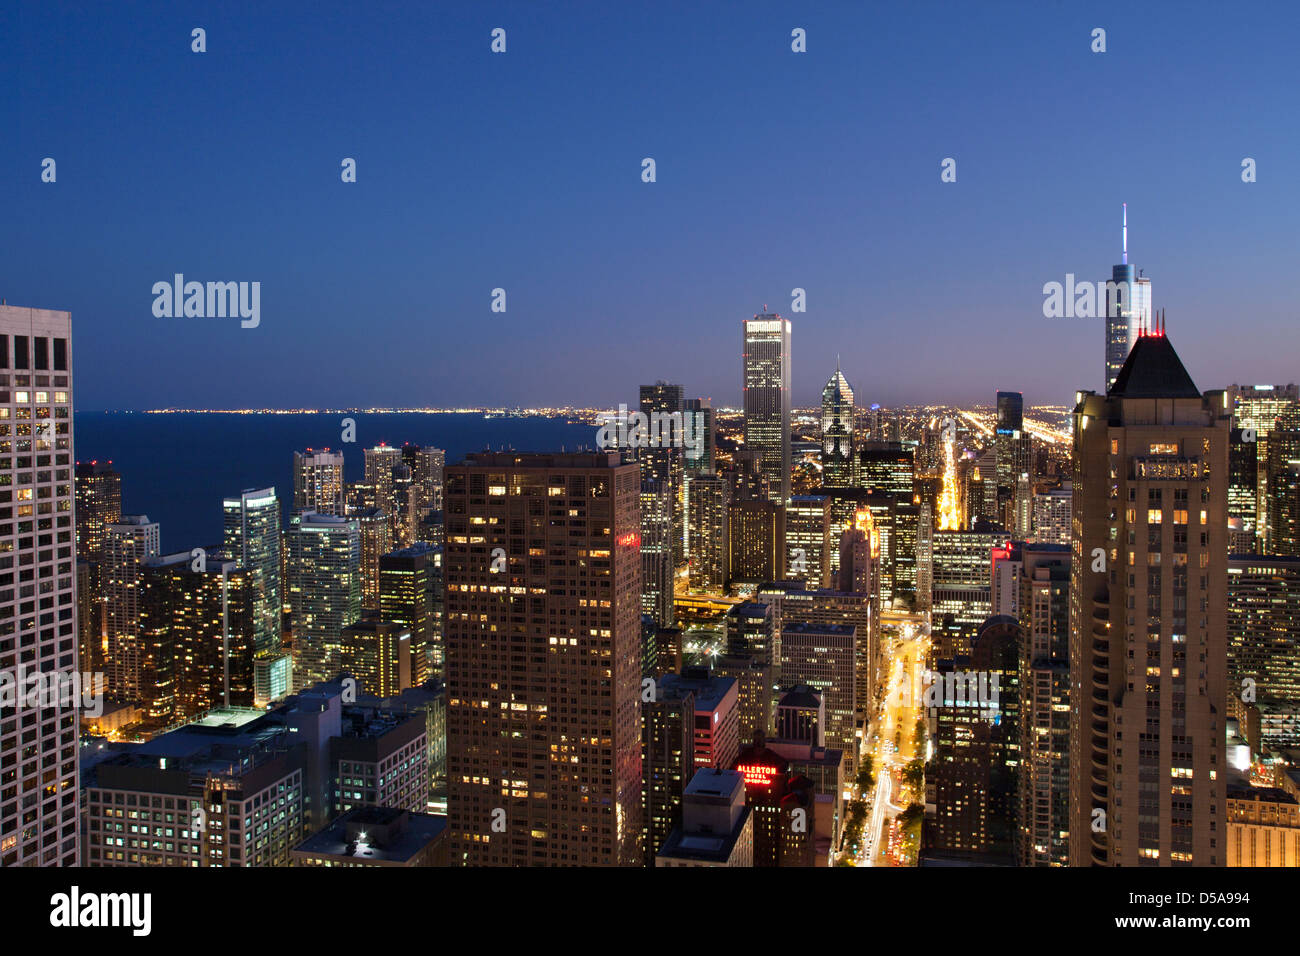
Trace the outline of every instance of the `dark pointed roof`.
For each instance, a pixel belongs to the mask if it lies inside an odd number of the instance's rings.
[[[1162,333],[1139,335],[1108,395],[1135,398],[1200,398],[1201,394],[1190,377],[1166,335]]]

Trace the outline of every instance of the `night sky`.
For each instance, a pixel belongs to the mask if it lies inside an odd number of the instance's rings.
[[[1066,403],[1076,389],[1102,387],[1102,320],[1043,318],[1044,282],[1104,278],[1119,259],[1121,202],[1129,203],[1129,258],[1152,279],[1154,306],[1167,310],[1169,335],[1200,388],[1295,380],[1300,193],[1300,8],[1293,4],[1152,3],[652,3],[311,3],[290,14],[261,3],[5,4],[0,7],[0,209],[0,294],[11,303],[72,311],[78,408],[636,403],[636,385],[664,377],[720,404],[740,403],[741,320],[767,306],[793,318],[794,401],[815,402],[839,355],[860,402],[992,401],[997,388],[1023,390],[1027,403]],[[152,285],[179,272],[194,280],[261,282],[261,327],[241,330],[238,319],[154,317]],[[790,314],[792,288],[807,290],[807,312]],[[507,53],[489,51],[493,27],[507,30]],[[357,159],[357,183],[339,181],[343,158]],[[957,183],[939,181],[944,157],[957,159]],[[191,53],[192,28],[206,29],[207,53]],[[655,158],[658,182],[641,182],[642,158]],[[1242,158],[1256,159],[1258,182],[1242,183]],[[43,158],[57,160],[57,182],[40,182]],[[807,30],[807,53],[791,52],[793,28]],[[1106,53],[1091,52],[1093,27],[1106,28]],[[507,312],[491,312],[493,288],[506,288]]]

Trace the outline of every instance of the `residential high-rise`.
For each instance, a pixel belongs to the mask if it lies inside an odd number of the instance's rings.
[[[411,683],[417,687],[433,676],[440,676],[442,663],[441,564],[441,547],[421,543],[380,556],[379,562],[379,612],[382,620],[401,625],[410,631]]]
[[[1074,412],[1074,477],[1070,671],[1072,679],[1070,865],[1223,865],[1226,859],[1225,820],[1227,497],[1230,414],[1221,391],[1200,394],[1161,328],[1139,337],[1107,396],[1083,391]]]
[[[1061,487],[1035,491],[1032,500],[1032,540],[1039,543],[1069,544],[1071,533],[1071,504],[1073,496],[1073,489],[1071,483],[1067,481]]]
[[[731,499],[730,484],[726,477],[719,475],[702,475],[692,478],[689,488],[689,518],[691,538],[689,568],[689,585],[691,589],[715,592],[725,591],[730,575],[730,548],[728,534]]]
[[[1019,650],[1020,713],[1016,861],[1021,866],[1068,866],[1070,814],[1069,716],[1070,710],[1069,632],[1071,551],[1069,544],[1038,543],[1020,545],[1019,615],[1022,637]]]
[[[0,464],[7,483],[0,491],[4,506],[0,523],[0,569],[12,584],[0,592],[0,672],[15,674],[20,667],[48,672],[80,673],[77,650],[73,473],[72,365],[70,313],[0,305],[0,410],[5,418],[6,437],[0,444]],[[78,750],[79,710],[75,705],[50,710],[20,706],[4,711],[0,739],[0,867],[79,865],[78,831],[80,826]],[[13,458],[7,432],[18,422],[17,455]]]
[[[448,717],[448,809],[453,865],[638,865],[642,864],[640,678],[641,674],[639,468],[614,453],[549,454],[480,453],[446,469],[446,629]]]
[[[373,609],[378,607],[380,595],[380,564],[382,556],[394,550],[393,523],[385,512],[376,508],[364,508],[352,512],[348,517],[357,522],[361,538],[361,575],[363,608]]]
[[[257,594],[252,570],[239,568],[237,562],[212,555],[199,564],[188,551],[150,557],[142,564],[140,633],[143,649],[139,700],[148,718],[167,724],[179,718],[193,717],[220,706],[250,707],[254,705],[254,654]]]
[[[654,858],[674,828],[680,824],[683,791],[696,771],[694,752],[695,722],[694,692],[687,686],[655,681],[653,699],[642,703],[642,809],[645,832],[645,852],[647,865],[653,865]]]
[[[281,620],[283,608],[282,570],[281,507],[274,487],[246,490],[237,497],[223,499],[224,530],[223,549],[242,567],[252,571],[252,583],[255,593],[255,651],[259,653],[273,652],[281,646]]]
[[[1128,260],[1127,243],[1127,211],[1124,203],[1123,251],[1122,263],[1113,266],[1110,287],[1106,290],[1105,359],[1105,389],[1109,390],[1113,385],[1143,327],[1149,326],[1153,318],[1150,279],[1143,277]]]
[[[361,620],[342,628],[339,644],[340,671],[354,677],[358,683],[358,690],[382,698],[394,696],[413,686],[413,659],[410,629],[402,624],[380,620]]]
[[[858,675],[857,628],[849,624],[800,623],[783,621],[780,637],[780,680],[783,687],[806,685],[815,688],[822,696],[826,714],[825,740],[827,745],[843,750],[846,768],[852,773],[857,764],[858,748],[856,727]]]
[[[1266,539],[1270,553],[1285,555],[1300,555],[1300,406],[1293,406],[1283,410],[1276,419],[1271,432],[1267,437],[1267,467],[1266,484],[1267,492],[1262,509],[1267,516],[1268,528]]]
[[[338,515],[345,514],[344,460],[342,452],[333,452],[327,448],[318,451],[310,448],[304,452],[294,451],[293,456],[293,511]]]
[[[338,516],[306,513],[292,516],[287,534],[290,614],[298,687],[333,680],[341,672],[340,643],[343,629],[362,618],[361,534],[357,520]]]
[[[685,469],[688,482],[696,475],[712,475],[716,469],[716,414],[710,400],[705,398],[685,399],[685,412],[689,412],[697,416],[696,421],[702,422],[703,434],[703,446],[700,454],[694,458],[685,458]]]
[[[642,479],[652,478],[664,484],[671,506],[670,549],[671,561],[674,568],[684,559],[685,523],[684,493],[685,481],[685,448],[670,445],[666,447],[638,449],[638,455],[644,463],[642,470]],[[684,416],[685,406],[682,386],[661,381],[653,385],[640,386],[640,411],[648,415]],[[683,423],[683,436],[691,430]]]
[[[140,699],[144,689],[141,682],[141,667],[144,660],[144,649],[140,636],[141,569],[145,561],[160,553],[160,531],[158,522],[150,522],[147,515],[123,515],[120,522],[109,525],[105,571],[106,627],[109,694],[116,700],[126,702]]]
[[[658,627],[672,627],[674,611],[673,514],[674,502],[671,483],[652,477],[643,477],[640,491],[641,521],[640,539],[643,570],[642,579],[642,612],[650,616]]]
[[[837,361],[837,368],[822,392],[821,443],[822,487],[847,487],[853,484],[854,478],[856,426],[853,390],[841,371]]]
[[[744,401],[744,447],[756,453],[759,470],[768,480],[771,500],[783,505],[790,496],[791,462],[791,323],[777,314],[764,312],[744,321],[743,381]]]
[[[121,521],[121,475],[112,468],[112,461],[77,462],[75,473],[75,489],[76,553],[78,560],[86,562],[84,587],[78,585],[79,622],[82,671],[90,673],[102,671],[104,667],[102,639],[105,625],[104,582],[104,567],[109,525]]]

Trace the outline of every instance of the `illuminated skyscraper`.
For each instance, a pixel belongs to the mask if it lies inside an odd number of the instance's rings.
[[[670,483],[651,477],[643,477],[640,494],[641,510],[642,612],[650,616],[657,627],[672,627],[674,611],[672,532],[673,534],[673,501]]]
[[[1267,553],[1277,553],[1270,539],[1271,527],[1269,500],[1270,439],[1279,416],[1300,406],[1300,387],[1295,384],[1281,385],[1234,385],[1228,388],[1228,404],[1235,417],[1235,424],[1243,433],[1239,440],[1244,443],[1253,438],[1255,446],[1254,455],[1257,469],[1256,486],[1255,529],[1259,541],[1258,548]]]
[[[78,604],[85,610],[79,617],[80,644],[83,650],[82,670],[88,672],[103,671],[102,637],[104,624],[104,564],[108,533],[108,526],[121,520],[121,477],[108,461],[77,462],[75,476],[77,559],[86,562],[84,589],[78,586]]]
[[[0,305],[0,411],[6,423],[0,461],[6,484],[0,492],[0,567],[9,583],[0,593],[0,672],[35,671],[78,672],[73,509],[72,372],[69,313]],[[79,711],[75,706],[44,710],[20,704],[0,714],[0,867],[77,865],[80,820],[78,758]],[[10,443],[15,422],[21,438]]]
[[[1110,390],[1139,334],[1139,329],[1150,326],[1153,317],[1150,279],[1141,276],[1128,260],[1127,243],[1127,211],[1124,203],[1123,251],[1122,263],[1113,266],[1111,282],[1118,288],[1113,295],[1109,289],[1105,297],[1106,316],[1105,371],[1105,389]]]
[[[791,323],[777,314],[764,312],[744,321],[743,381],[745,422],[744,427],[744,444],[746,449],[756,453],[760,471],[768,479],[771,499],[783,505],[789,497],[791,473]]]
[[[382,555],[379,560],[379,607],[381,620],[399,624],[410,630],[411,666],[411,683],[417,687],[433,676],[441,677],[443,658],[442,636],[441,547],[420,543],[410,547]]]
[[[826,495],[801,495],[792,497],[786,511],[785,529],[786,547],[786,575],[789,579],[807,582],[811,588],[829,587],[831,583],[830,566],[831,540],[831,498]]]
[[[718,592],[725,590],[730,574],[730,548],[728,535],[731,498],[730,482],[723,475],[693,477],[689,490],[689,514],[692,539],[689,567],[689,585],[691,589]]]
[[[255,607],[256,622],[255,635],[255,653],[273,652],[281,646],[281,620],[283,605],[282,573],[281,508],[274,486],[261,489],[245,490],[237,497],[223,499],[224,531],[223,548],[241,567],[252,570],[252,585],[256,594]]]
[[[852,388],[842,373],[837,362],[837,369],[824,388],[822,396],[821,443],[822,487],[847,487],[853,483],[855,458],[855,419],[854,396]]]
[[[105,572],[106,626],[108,646],[108,689],[113,698],[120,701],[130,701],[142,698],[141,669],[144,658],[144,649],[140,636],[140,604],[142,567],[146,560],[158,555],[160,550],[160,531],[158,522],[150,522],[147,515],[123,515],[120,522],[109,525]]]
[[[344,461],[342,452],[332,452],[327,448],[319,451],[308,449],[304,452],[294,451],[293,456],[293,478],[294,484],[293,511],[340,515],[345,514]]]
[[[293,516],[287,533],[289,580],[289,601],[298,687],[304,687],[334,679],[341,671],[340,642],[343,629],[362,617],[361,536],[358,521],[344,517],[307,513]]]
[[[640,476],[638,465],[621,463],[618,453],[531,454],[478,453],[446,469],[445,499],[447,519],[446,600],[448,771],[448,810],[453,865],[642,866],[642,824]]]
[[[651,478],[663,483],[671,506],[671,524],[669,530],[670,556],[671,567],[675,568],[684,558],[684,523],[685,519],[684,498],[685,466],[684,447],[641,448],[637,455],[642,461],[642,479]],[[656,414],[682,416],[685,410],[682,386],[659,381],[653,385],[640,386],[640,411],[649,416]]]
[[[1223,865],[1226,860],[1225,788],[1227,511],[1229,416],[1222,391],[1200,394],[1162,330],[1139,337],[1108,395],[1081,392],[1074,414],[1074,479],[1070,646],[1072,693],[1070,739],[1071,796],[1070,865]]]

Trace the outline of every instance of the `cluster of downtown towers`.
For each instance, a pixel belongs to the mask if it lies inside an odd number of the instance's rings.
[[[1018,393],[1002,393],[990,442],[962,426],[945,461],[942,422],[919,420],[910,435],[876,408],[862,413],[838,368],[825,388],[816,452],[791,460],[791,320],[766,312],[743,322],[744,432],[728,440],[709,405],[664,382],[641,389],[642,411],[706,415],[705,454],[688,460],[677,447],[556,453],[483,452],[447,466],[436,449],[368,448],[364,482],[346,487],[339,452],[295,452],[294,509],[287,529],[273,488],[228,497],[221,545],[159,555],[157,524],[120,512],[120,479],[110,466],[74,461],[71,319],[63,312],[0,305],[0,671],[105,672],[106,718],[143,737],[226,733],[210,712],[275,708],[314,686],[326,702],[345,673],[375,702],[372,723],[413,687],[437,702],[411,805],[389,808],[419,814],[439,784],[445,798],[444,861],[468,865],[823,865],[837,857],[845,802],[883,682],[883,614],[912,615],[930,627],[930,669],[997,671],[1002,695],[996,717],[945,698],[932,709],[923,856],[1026,865],[1232,865],[1254,860],[1230,821],[1240,748],[1286,781],[1300,691],[1296,645],[1300,550],[1300,397],[1293,386],[1198,391],[1162,330],[1150,328],[1149,286],[1130,313],[1107,320],[1107,390],[1079,392],[1065,467],[1024,430]],[[330,822],[338,789],[302,770],[262,826],[283,829],[269,850],[234,859],[182,813],[213,798],[201,781],[219,751],[235,773],[269,772],[283,737],[235,732],[207,748],[195,792],[164,794],[180,849],[158,850],[157,807],[142,796],[114,809],[104,781],[82,771],[83,714],[75,707],[0,709],[0,865],[116,865],[289,863],[287,852]],[[681,611],[711,604],[725,615],[726,649],[713,669],[684,666]],[[1295,865],[1297,832],[1245,834]],[[818,485],[792,494],[793,474],[818,474]],[[107,780],[126,780],[132,758],[119,755]],[[802,831],[792,823],[797,809],[817,818]],[[96,792],[90,829],[81,810]]]

